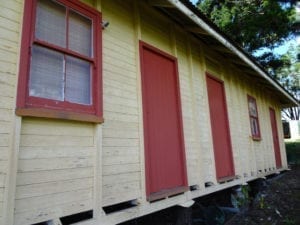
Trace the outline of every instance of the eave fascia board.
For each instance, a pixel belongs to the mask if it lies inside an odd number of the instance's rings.
[[[293,103],[297,106],[298,104],[297,100],[292,97],[286,90],[274,80],[264,71],[257,65],[244,53],[236,47],[222,35],[214,29],[192,11],[184,4],[179,0],[166,0],[170,3],[185,15],[188,17],[195,23],[209,34],[221,43],[227,48],[234,53],[243,61],[259,74],[261,76],[265,79],[279,91],[287,98]]]

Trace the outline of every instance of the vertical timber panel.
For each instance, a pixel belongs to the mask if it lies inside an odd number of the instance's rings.
[[[93,212],[93,216],[94,218],[98,218],[104,213],[102,207],[102,155],[102,150],[103,152],[102,145],[103,140],[102,137],[102,125],[97,125],[96,123],[94,130],[94,136],[95,142],[94,140],[95,147],[95,151],[94,174],[94,188],[93,195],[94,201]],[[96,9],[100,12],[102,11],[101,2],[101,0],[93,0],[93,4]]]
[[[105,121],[103,125],[103,193],[102,198],[103,206],[107,206],[131,200],[140,199],[142,195],[141,188],[141,174],[140,141],[139,102],[137,90],[137,53],[138,49],[136,37],[136,24],[134,12],[135,8],[134,1],[116,1],[102,0],[103,19],[110,22],[110,26],[103,31],[103,53],[104,113]]]
[[[189,87],[191,91],[191,95],[192,105],[191,104],[192,112],[192,116],[193,122],[192,126],[193,132],[193,141],[192,146],[193,152],[191,152],[195,155],[193,160],[195,165],[191,168],[191,173],[193,173],[194,180],[190,180],[194,183],[190,183],[189,185],[196,185],[194,184],[201,186],[202,188],[204,183],[203,180],[203,175],[201,155],[200,153],[202,149],[201,150],[200,137],[200,130],[199,128],[200,120],[198,120],[199,117],[197,109],[197,102],[194,83],[196,82],[196,78],[194,69],[193,64],[195,62],[192,50],[192,43],[191,39],[187,36],[187,56],[188,60],[189,76]],[[197,62],[197,66],[199,66],[198,64]]]
[[[10,156],[8,176],[7,182],[6,184],[5,199],[4,204],[5,202],[4,213],[4,223],[2,224],[12,225],[14,222],[15,197],[16,185],[17,174],[18,164],[19,148],[20,142],[21,128],[22,118],[20,117],[15,117],[14,124],[14,130],[13,135],[11,141],[11,147],[12,145]]]
[[[17,160],[19,149],[19,145],[21,122],[21,118],[15,116],[14,112],[16,99],[17,79],[19,67],[18,65],[20,50],[21,34],[23,11],[23,1],[12,0],[10,1],[0,1],[1,14],[0,25],[0,156],[1,154],[0,163],[0,224],[7,225],[13,224],[14,203],[15,195],[15,189],[17,169]]]
[[[138,127],[139,133],[139,143],[140,167],[140,171],[141,179],[140,183],[142,192],[141,201],[145,204],[147,200],[146,199],[146,180],[145,161],[144,140],[144,130],[143,119],[142,88],[141,69],[140,62],[139,41],[140,41],[142,37],[141,28],[141,18],[140,11],[139,0],[134,0],[134,15],[135,37],[135,43],[136,51],[135,55],[136,59],[136,70],[137,78],[136,82],[138,107],[139,125]]]

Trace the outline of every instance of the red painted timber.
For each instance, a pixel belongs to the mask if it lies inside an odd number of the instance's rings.
[[[142,72],[143,116],[144,123],[146,178],[146,193],[149,200],[152,200],[151,195],[162,193],[167,196],[171,194],[175,188],[183,187],[187,186],[186,167],[181,109],[178,74],[177,67],[177,59],[157,49],[140,41],[141,66]]]
[[[219,180],[226,177],[234,176],[234,168],[233,163],[231,142],[230,135],[229,124],[227,110],[225,93],[223,81],[217,79],[207,74],[206,78],[209,104],[211,126],[213,142],[217,179]]]
[[[278,132],[276,118],[275,110],[273,108],[269,108],[270,113],[271,125],[272,131],[273,143],[275,158],[276,166],[277,168],[281,168],[282,166],[281,156],[280,151],[279,140],[278,136]]]

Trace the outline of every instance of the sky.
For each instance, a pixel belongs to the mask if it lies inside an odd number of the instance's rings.
[[[282,45],[274,49],[274,50],[276,53],[281,55],[286,53],[287,52],[290,45],[292,44],[296,45],[298,44],[298,40],[293,40],[295,39],[291,40],[290,40],[286,42]]]
[[[199,0],[189,0],[194,4]]]

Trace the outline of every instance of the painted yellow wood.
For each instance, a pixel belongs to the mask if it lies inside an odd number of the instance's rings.
[[[0,199],[3,199],[4,197],[4,188],[0,188]],[[3,204],[3,202],[2,200],[0,204]]]
[[[53,146],[45,146],[41,147],[37,146],[39,147],[22,147],[22,150],[19,155],[19,159],[25,159],[23,160],[34,159],[49,159],[58,158],[74,157],[79,156],[87,158],[88,157],[92,157],[94,153],[93,152],[94,148],[92,147],[82,147],[78,146],[78,147],[71,146],[65,147],[65,146],[53,148]]]
[[[176,45],[176,49],[178,60],[179,73],[181,92],[182,111],[184,132],[185,146],[187,164],[188,182],[190,186],[199,184],[201,178],[198,176],[202,173],[193,173],[199,170],[198,158],[197,152],[201,146],[197,142],[198,138],[196,136],[197,132],[194,121],[196,120],[195,101],[195,97],[193,88],[192,84],[194,76],[194,72],[191,64],[192,60],[191,47],[188,43],[188,39],[186,34],[178,31],[178,29],[174,29],[175,33],[173,35],[175,39],[174,45]]]
[[[0,171],[4,171],[6,174],[4,195],[3,204],[3,223],[6,224],[13,224],[14,220],[15,199],[16,181],[18,162],[19,147],[20,141],[21,122],[21,118],[15,116],[11,122],[12,126],[11,133],[9,155],[7,162],[8,165],[6,169],[0,169]]]
[[[139,196],[142,194],[140,190],[130,190],[129,188],[128,192],[124,192],[121,196],[119,192],[115,193],[107,193],[103,190],[104,194],[105,193],[103,197],[103,207],[116,204],[132,200],[134,200]],[[125,187],[123,190],[126,189]]]
[[[84,178],[69,180],[51,182],[45,183],[33,184],[22,186],[18,186],[16,190],[16,194],[15,198],[18,199],[23,199],[36,197],[38,196],[51,195],[63,190],[66,192],[77,190],[88,189],[92,187],[93,185],[93,177],[89,177],[91,178]]]
[[[61,181],[72,180],[88,178],[93,177],[93,167],[88,167],[84,168],[76,168],[57,170],[36,171],[23,173],[18,173],[17,176],[17,186],[46,183],[53,182],[57,182]]]
[[[123,165],[125,164],[108,165],[103,165],[103,174],[104,176],[115,175],[119,174],[126,173],[140,172],[140,164],[138,163],[131,163],[133,164],[129,164]]]
[[[103,1],[101,6],[103,10],[103,18],[110,22],[110,26],[103,31],[103,40],[104,64],[103,68],[104,86],[104,106],[105,122],[103,125],[103,179],[102,183],[103,187],[103,205],[110,205],[120,202],[139,198],[141,193],[139,189],[132,191],[129,190],[130,194],[121,190],[126,190],[127,184],[131,182],[131,179],[125,180],[131,177],[133,172],[136,174],[135,181],[140,184],[141,177],[139,174],[140,169],[139,126],[137,87],[137,75],[136,71],[137,67],[135,35],[133,13],[133,2],[126,2],[120,1],[116,3],[109,1]]]
[[[33,118],[25,118],[27,119],[23,121],[22,131],[22,135],[37,135],[44,136],[42,135],[51,136],[79,136],[84,137],[89,136],[93,136],[94,132],[93,131],[93,127],[95,127],[91,124],[87,124],[76,122],[72,122],[66,121],[62,122],[61,120],[49,120]],[[46,126],[49,129],[45,129]]]
[[[16,67],[16,62],[4,62],[3,59],[0,59],[0,66],[1,82],[7,82],[7,80],[10,80],[9,84],[15,84],[16,79],[15,76],[17,68]],[[6,79],[2,76],[5,74],[6,75],[8,79]],[[11,46],[15,46],[15,43],[11,45]]]
[[[58,207],[63,204],[71,202],[78,202],[86,200],[91,200],[92,196],[92,190],[91,188],[89,189],[85,189],[65,192],[61,193],[57,193],[49,195],[46,195],[29,198],[21,199],[17,199],[16,201],[15,208],[15,212],[16,214],[24,212],[28,212],[40,209],[40,208],[49,207]]]
[[[0,173],[0,188],[4,188],[5,182],[5,178],[6,174]]]
[[[102,165],[103,151],[102,144],[103,136],[103,132],[102,125],[95,125],[94,130],[95,141],[94,142],[95,147],[94,164],[93,185],[93,218],[98,219],[99,219],[102,214],[105,214],[103,213],[102,204],[102,178],[103,170]],[[100,13],[102,10],[102,3],[103,2],[95,0],[97,1],[93,1],[94,6]]]
[[[84,123],[56,120],[35,119],[27,118],[23,120],[21,132],[20,149],[18,164],[15,210],[15,217],[17,221],[22,221],[26,218],[28,224],[60,217],[67,214],[62,214],[66,205],[70,206],[71,202],[74,206],[67,212],[74,213],[78,213],[88,205],[91,210],[93,187],[94,189],[94,170],[95,140],[94,125],[88,123]],[[61,210],[52,211],[54,207]],[[30,205],[25,208],[25,204]]]
[[[136,181],[140,179],[140,174],[137,172],[133,172],[129,173],[122,173],[114,175],[111,174],[107,176],[103,176],[103,186],[114,184],[123,183],[134,181]]]
[[[112,138],[138,138],[139,133],[138,132],[136,129],[129,129],[127,127],[125,131],[125,129],[121,129],[121,130],[116,128],[116,129],[109,128],[105,128],[105,136],[103,137]]]
[[[46,221],[66,215],[70,215],[79,211],[82,212],[89,210],[92,208],[92,201],[88,200],[82,200],[80,201],[76,201],[65,203],[55,207],[43,207],[29,211],[21,213],[16,214],[15,216],[15,220],[14,225],[23,225],[28,224],[37,223],[41,221]]]

